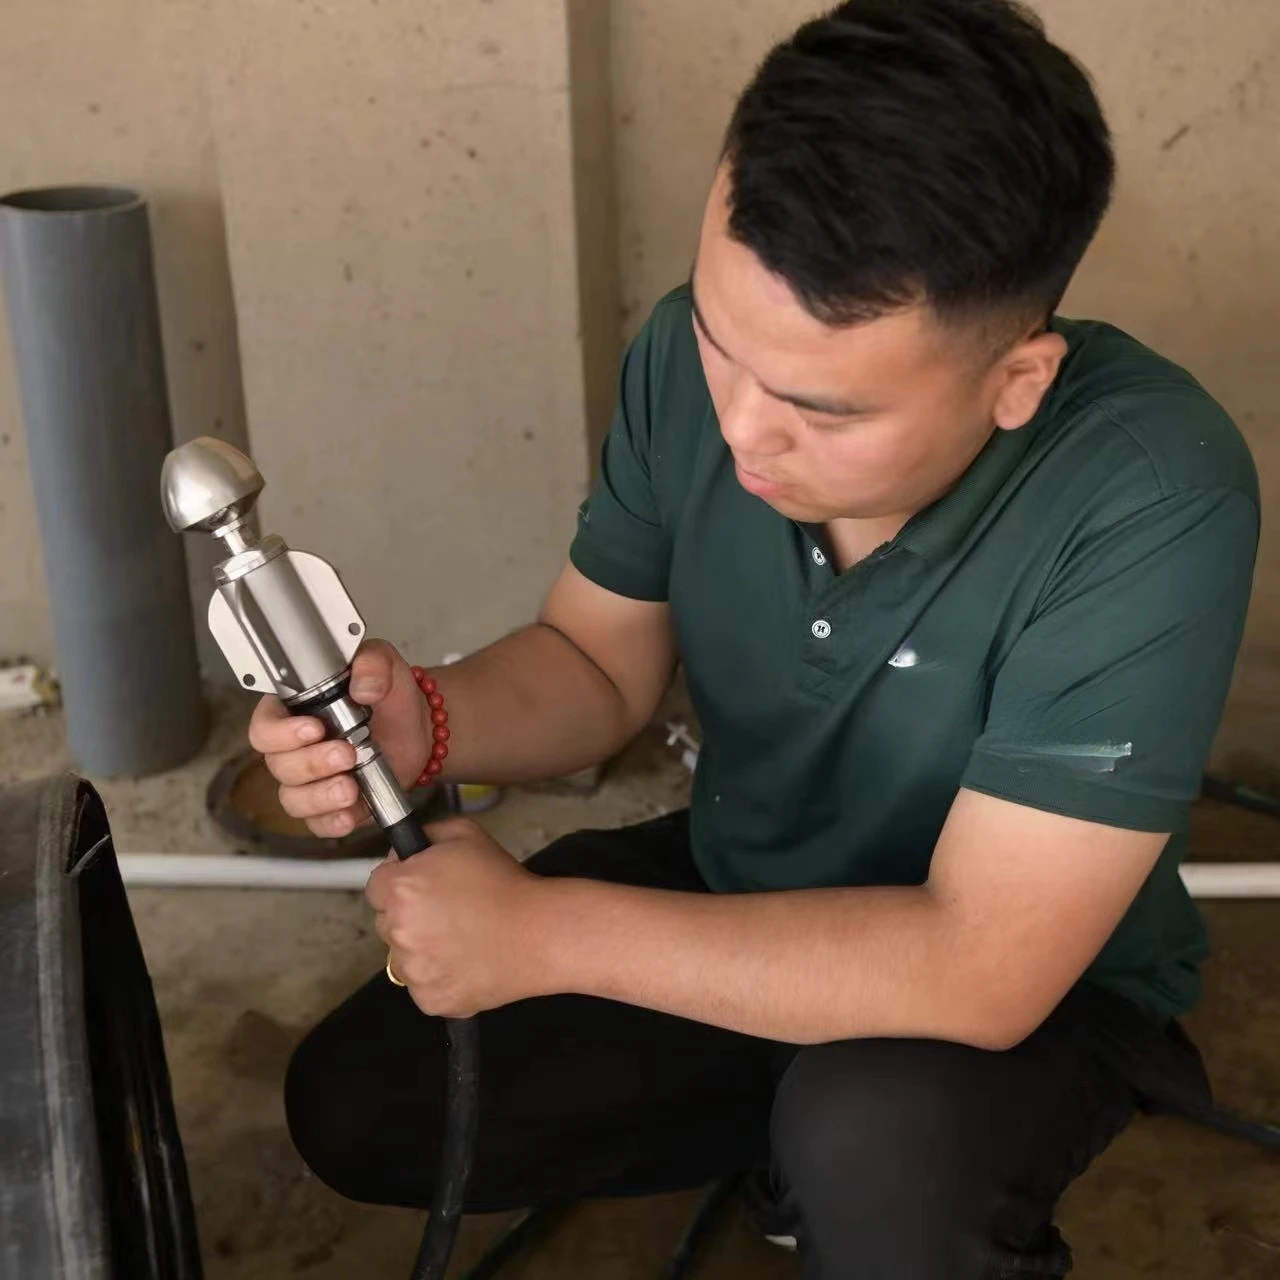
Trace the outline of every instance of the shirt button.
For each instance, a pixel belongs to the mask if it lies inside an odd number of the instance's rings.
[[[815,564],[820,567],[825,566],[827,562],[826,558],[822,551],[815,546],[812,550],[812,558]]]
[[[820,640],[824,640],[830,636],[832,631],[831,623],[824,619],[819,619],[812,624],[811,631],[814,637]]]

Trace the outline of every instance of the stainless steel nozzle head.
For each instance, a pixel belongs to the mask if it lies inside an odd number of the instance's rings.
[[[163,465],[161,481],[162,498],[167,520],[176,532],[199,529],[210,533],[247,514],[253,507],[264,485],[263,477],[251,459],[234,447],[213,437],[204,436],[192,440],[169,453]]]

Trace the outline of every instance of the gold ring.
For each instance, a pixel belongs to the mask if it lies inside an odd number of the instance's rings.
[[[389,957],[385,968],[386,976],[393,985],[403,988],[407,985],[395,974],[392,968],[390,957]]]

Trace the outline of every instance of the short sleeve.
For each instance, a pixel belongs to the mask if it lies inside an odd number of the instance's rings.
[[[1195,797],[1224,705],[1248,607],[1258,532],[1258,510],[1252,498],[1237,489],[1222,488],[1180,492],[1143,504],[1084,537],[1048,583],[1036,613],[999,666],[991,690],[984,732],[973,749],[962,786],[1018,803],[1116,827],[1156,832],[1180,830]]]
[[[578,529],[570,550],[570,559],[583,575],[614,593],[641,600],[658,601],[667,600],[672,540],[663,525],[649,469],[652,422],[651,322],[629,347],[623,362],[616,413],[603,447],[599,477],[592,493],[580,509]]]

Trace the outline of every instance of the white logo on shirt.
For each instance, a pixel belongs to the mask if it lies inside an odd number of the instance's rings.
[[[920,661],[918,653],[909,644],[904,644],[889,660],[889,666],[899,669],[908,669],[916,667]]]

